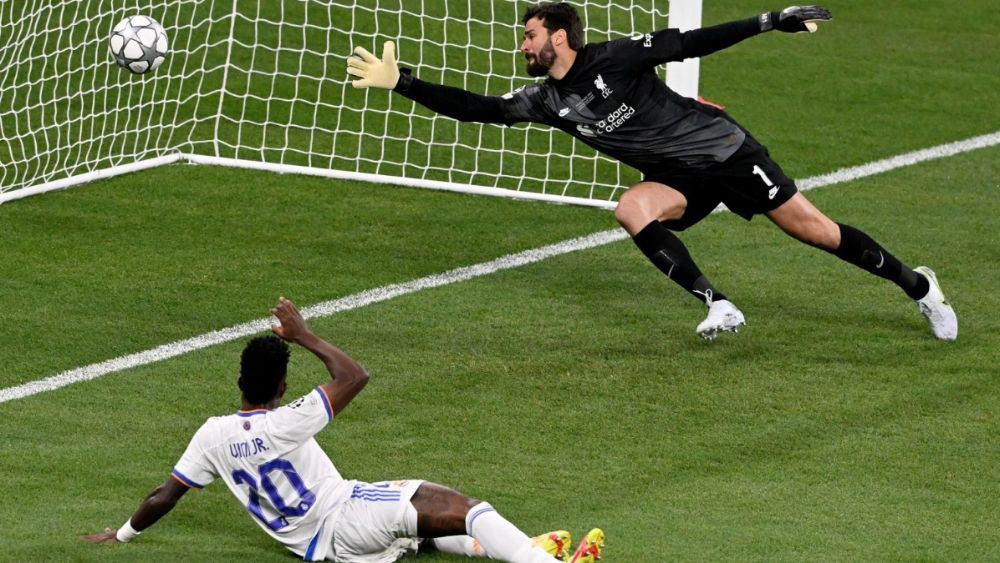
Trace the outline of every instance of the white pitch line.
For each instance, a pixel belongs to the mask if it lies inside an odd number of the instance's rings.
[[[1000,144],[1000,131],[992,133],[899,155],[857,166],[843,169],[827,174],[805,179],[797,182],[799,189],[803,191],[837,183],[847,182],[930,160],[952,156],[963,153]]]
[[[325,317],[423,290],[459,282],[526,265],[571,252],[597,247],[628,238],[623,230],[613,229],[501,257],[491,261],[460,268],[399,284],[389,285],[307,307],[301,311],[306,318]],[[16,400],[120,371],[153,363],[218,344],[225,343],[269,330],[271,318],[252,321],[140,352],[70,370],[38,380],[0,390],[0,403]],[[920,150],[798,181],[797,185],[801,191],[854,180],[926,161],[950,156],[1000,144],[1000,131],[994,133]]]
[[[500,257],[494,260],[416,279],[408,282],[389,285],[303,308],[301,312],[305,318],[325,317],[419,291],[471,279],[537,262],[570,252],[604,245],[628,237],[624,231],[610,230]],[[248,322],[137,353],[67,371],[39,380],[0,390],[0,403],[22,398],[131,368],[149,364],[215,345],[232,341],[269,330],[271,318]]]

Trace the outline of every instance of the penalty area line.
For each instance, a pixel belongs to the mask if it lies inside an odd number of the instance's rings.
[[[614,229],[504,256],[490,261],[420,278],[404,283],[389,285],[303,308],[302,313],[305,318],[325,317],[424,290],[464,281],[506,270],[528,265],[567,253],[601,246],[628,238],[624,230]],[[28,397],[113,373],[157,362],[270,330],[271,318],[266,318],[240,324],[148,350],[73,369],[41,379],[0,390],[0,403]],[[1000,131],[964,140],[915,151],[822,175],[804,179],[797,182],[800,191],[847,182],[934,159],[943,158],[1000,144]]]

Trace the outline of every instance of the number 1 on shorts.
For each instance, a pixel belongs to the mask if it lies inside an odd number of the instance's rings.
[[[774,184],[762,169],[758,165],[754,165],[753,174],[758,175],[768,187],[772,187]]]

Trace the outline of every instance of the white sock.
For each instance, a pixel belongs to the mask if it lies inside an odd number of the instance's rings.
[[[488,557],[478,541],[470,536],[466,535],[457,535],[455,536],[439,537],[432,540],[436,549],[441,552],[472,557]]]
[[[488,557],[514,563],[549,563],[557,561],[541,548],[535,545],[529,537],[495,511],[489,503],[483,502],[471,508],[466,517],[466,529],[469,535],[478,540]]]

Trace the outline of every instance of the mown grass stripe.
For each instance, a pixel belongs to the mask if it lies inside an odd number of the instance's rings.
[[[306,307],[301,311],[306,318],[325,317],[424,290],[459,282],[534,263],[556,256],[604,245],[627,238],[627,234],[622,230],[614,229],[504,256],[487,262],[464,267],[398,284],[389,285]],[[68,385],[101,377],[108,374],[161,361],[214,345],[228,342],[269,330],[271,319],[258,319],[144,351],[73,369],[41,379],[0,390],[0,403],[6,402],[61,388]],[[923,149],[801,180],[796,183],[802,191],[855,180],[934,159],[943,158],[1000,144],[1000,131],[993,133]]]

